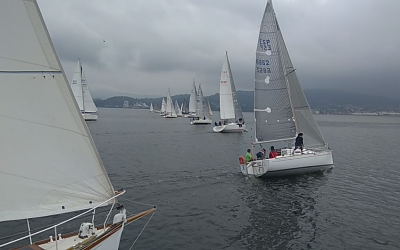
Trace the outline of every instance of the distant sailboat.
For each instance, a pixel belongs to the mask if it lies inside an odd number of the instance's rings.
[[[195,80],[193,78],[193,86],[190,94],[189,103],[189,113],[187,117],[191,118],[196,117],[197,103],[197,92],[195,84]]]
[[[214,126],[213,131],[226,133],[241,132],[246,131],[246,127],[239,102],[238,102],[236,94],[236,89],[234,83],[229,61],[227,51],[225,58],[222,68],[220,80],[220,111],[221,123]]]
[[[118,249],[124,227],[138,219],[155,211],[153,208],[128,218],[124,207],[116,199],[126,191],[115,191],[100,157],[93,140],[75,99],[48,32],[36,1],[32,0],[1,0],[0,5],[0,23],[8,25],[0,25],[0,89],[0,136],[5,143],[0,144],[1,171],[0,178],[1,199],[0,206],[0,222],[22,220],[26,221],[28,229],[8,237],[4,235],[8,229],[2,230],[0,248],[18,247],[18,249],[82,249],[113,250]],[[31,218],[51,217],[55,220],[61,218],[57,215],[70,216],[68,220],[39,229],[31,229],[29,223]],[[99,226],[94,224],[96,208],[103,207],[111,204],[107,219]],[[70,221],[79,219],[87,220],[69,234],[61,234],[62,229],[69,228]],[[51,237],[34,243],[32,238],[44,233]],[[118,208],[118,213],[112,216],[113,208]],[[90,214],[92,218],[81,218]],[[108,219],[113,217],[112,223],[108,223]],[[30,243],[26,246],[28,238]]]
[[[177,99],[175,102],[175,111],[177,115],[177,117],[182,117],[183,115],[182,114],[181,107],[180,109]]]
[[[92,98],[84,73],[80,60],[78,60],[73,77],[71,84],[71,87],[74,94],[76,100],[84,118],[87,121],[96,121],[98,118],[98,111],[96,106]]]
[[[189,107],[187,102],[186,99],[184,99],[182,104],[181,107],[181,111],[184,117],[187,117],[189,113]]]
[[[154,113],[154,109],[152,103],[151,103],[149,111],[150,113]]]
[[[207,101],[208,103],[208,109],[210,116],[213,116],[213,114],[209,101]]]
[[[165,116],[166,112],[166,103],[163,97],[162,101],[161,108],[160,116]]]
[[[197,91],[196,110],[196,117],[193,117],[190,122],[190,124],[195,125],[207,125],[212,123],[212,121],[210,118],[209,109],[208,111],[208,106],[205,101],[201,87],[200,83]]]
[[[255,119],[255,140],[251,145],[273,145],[277,151],[277,157],[270,159],[259,159],[246,163],[243,157],[239,158],[240,167],[243,174],[257,176],[276,176],[311,173],[333,168],[332,152],[327,145],[321,133],[302,90],[283,38],[272,4],[272,0],[268,0],[260,27],[259,37],[257,43],[255,69],[255,89],[254,93],[255,103],[254,111]],[[295,139],[300,134],[304,133],[305,143],[309,145],[305,148],[293,146]]]
[[[171,97],[170,91],[168,88],[168,94],[167,98],[166,107],[165,118],[177,118],[177,113],[176,115],[174,104]]]

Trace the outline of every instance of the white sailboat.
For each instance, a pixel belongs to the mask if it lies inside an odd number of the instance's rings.
[[[149,111],[150,113],[154,113],[154,109],[152,103],[151,103]]]
[[[196,117],[193,117],[190,122],[190,124],[195,125],[207,125],[212,123],[206,102],[204,99],[203,93],[201,87],[200,83],[197,91],[196,110]]]
[[[84,73],[80,60],[78,60],[74,73],[73,78],[71,83],[71,87],[82,114],[86,121],[96,121],[98,118],[98,111],[96,106],[92,98]]]
[[[240,105],[237,99],[236,92],[227,52],[225,58],[222,68],[220,80],[220,114],[221,122],[217,124],[213,127],[213,131],[216,132],[230,133],[246,131],[246,127],[242,113]]]
[[[177,115],[177,117],[182,117],[183,116],[181,108],[179,105],[177,99],[175,102],[175,111]]]
[[[208,102],[208,109],[210,116],[213,116],[213,114],[209,101]]]
[[[36,1],[32,0],[1,0],[0,5],[0,23],[8,25],[0,25],[0,80],[1,84],[0,99],[0,109],[1,138],[5,143],[0,144],[1,171],[0,178],[1,199],[0,206],[0,222],[23,220],[27,222],[28,232],[24,231],[9,238],[4,233],[9,229],[3,228],[0,248],[22,246],[18,249],[55,249],[59,250],[78,249],[117,250],[124,227],[135,220],[155,211],[151,209],[128,218],[124,208],[117,203],[116,197],[122,195],[124,191],[115,192],[75,99],[48,32]],[[72,218],[40,230],[30,229],[29,219],[51,216],[55,219],[61,214]],[[108,219],[114,207],[120,210],[109,224],[107,219],[101,226],[94,225],[95,213],[96,208],[112,204]],[[61,234],[61,228],[68,228],[67,223],[88,214],[93,214],[91,220],[83,223],[71,234]],[[44,232],[48,233],[49,238],[35,243],[32,239]],[[75,216],[68,213],[85,211]],[[29,246],[23,247],[29,240]]]
[[[255,141],[253,145],[274,145],[278,150],[277,158],[255,160],[246,164],[241,156],[239,161],[242,173],[246,175],[263,176],[277,176],[310,173],[333,168],[332,152],[325,141],[313,116],[307,101],[301,88],[294,68],[285,45],[281,31],[276,18],[271,0],[268,0],[260,28],[259,38],[257,43],[255,73],[255,104],[254,111],[256,127],[255,132]],[[305,148],[294,150],[293,145],[296,135],[303,132],[306,144]],[[280,148],[275,146],[287,144]]]
[[[197,90],[195,85],[195,81],[193,78],[193,86],[190,94],[189,103],[189,114],[186,116],[185,117],[191,118],[196,117],[197,97]]]
[[[182,104],[181,107],[181,111],[184,117],[188,117],[189,111],[188,102],[187,104],[186,99],[184,99]]]
[[[166,103],[164,97],[162,100],[161,109],[160,116],[165,116],[166,112]]]
[[[177,113],[176,115],[174,104],[171,97],[170,91],[168,88],[168,94],[167,98],[166,107],[165,118],[177,118]]]

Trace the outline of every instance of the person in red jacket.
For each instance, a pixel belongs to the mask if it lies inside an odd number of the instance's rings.
[[[269,158],[276,158],[277,156],[277,152],[274,147],[275,146],[271,146],[270,149]]]

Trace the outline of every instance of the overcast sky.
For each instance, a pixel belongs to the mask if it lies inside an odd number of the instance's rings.
[[[240,90],[252,90],[254,86],[254,75],[255,53],[261,20],[267,0],[81,0],[56,1],[52,0],[38,0],[46,23],[69,80],[71,80],[76,62],[80,58],[93,96],[102,98],[118,95],[136,96],[141,95],[165,96],[169,87],[172,95],[190,93],[192,79],[201,84],[205,95],[213,94],[219,91],[219,79],[225,51],[228,51],[236,87]],[[400,98],[400,0],[273,0],[274,7],[285,41],[299,77],[303,89],[314,88],[329,88],[377,94]]]

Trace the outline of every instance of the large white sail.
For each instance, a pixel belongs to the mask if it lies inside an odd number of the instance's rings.
[[[0,80],[1,84],[0,101],[0,109],[0,137],[4,143],[0,144],[1,173],[0,178],[0,189],[4,191],[1,196],[0,209],[0,221],[5,221],[46,216],[80,210],[93,207],[114,196],[114,191],[74,97],[52,43],[36,2],[28,0],[2,0],[0,10],[1,33],[0,40]],[[11,188],[12,192],[6,192]]]
[[[236,119],[235,118],[235,110],[233,100],[231,84],[231,73],[229,68],[228,61],[227,52],[225,58],[225,59],[222,67],[220,79],[220,116],[222,120]]]
[[[286,78],[286,72],[282,58],[282,52],[280,48],[279,37],[279,27],[276,19],[271,0],[268,0],[260,28],[259,36],[256,53],[255,82],[255,93],[254,91],[255,102],[256,138],[257,141],[269,141],[294,139],[296,135],[296,125],[290,98],[288,86]]]
[[[192,114],[196,113],[197,107],[197,92],[194,79],[193,80],[193,87],[190,94],[189,103],[189,113],[193,113]]]
[[[154,109],[152,103],[151,103],[149,111],[152,112],[154,112]]]

